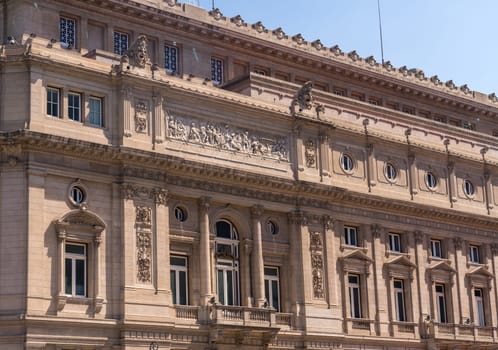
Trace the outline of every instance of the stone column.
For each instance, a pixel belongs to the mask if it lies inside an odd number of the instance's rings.
[[[367,172],[368,186],[370,192],[372,190],[370,189],[376,185],[375,158],[373,144],[369,143],[366,148],[367,152]]]
[[[328,303],[331,308],[338,308],[340,295],[339,292],[339,283],[337,283],[339,276],[336,269],[337,257],[337,253],[339,250],[339,245],[336,241],[336,232],[340,232],[336,221],[327,216],[323,216],[325,236],[324,234],[325,252],[326,280],[328,295]]]
[[[302,232],[302,225],[305,225],[306,220],[303,214],[299,211],[295,211],[288,214],[289,224],[290,252],[289,265],[289,284],[291,303],[291,309],[295,316],[296,322],[295,326],[299,329],[304,326],[304,294],[305,284],[303,275],[302,248],[301,236]]]
[[[381,240],[384,232],[383,228],[380,225],[374,224],[370,226],[372,241],[373,272],[373,276],[375,303],[375,319],[377,335],[387,335],[389,331],[388,327],[389,323],[387,299],[391,299],[390,288],[386,288],[386,282],[383,277],[383,244]],[[391,283],[388,279],[387,283]]]
[[[155,217],[156,223],[155,227],[156,243],[154,246],[154,253],[156,264],[155,272],[156,270],[155,281],[156,293],[164,294],[168,305],[172,304],[170,285],[170,253],[169,220],[168,191],[161,188],[155,188],[153,193],[156,213]]]
[[[490,303],[490,310],[491,310],[489,319],[490,321],[490,326],[495,327],[493,331],[494,333],[494,338],[498,337],[496,326],[497,328],[498,322],[497,308],[498,306],[498,287],[497,283],[498,261],[498,243],[493,243],[487,250],[492,273],[494,277],[489,282],[489,287],[488,291],[489,295],[488,295]]]
[[[457,182],[455,172],[455,166],[454,162],[449,161],[447,166],[448,172],[448,185],[450,200],[451,207],[453,207],[453,203],[457,201]]]
[[[200,303],[203,307],[207,305],[212,295],[211,284],[211,268],[210,245],[209,218],[209,213],[210,197],[202,197],[199,201],[199,211],[200,243]]]
[[[452,288],[448,291],[450,292],[449,298],[451,298],[446,304],[451,305],[452,310],[448,307],[448,316],[449,320],[456,324],[461,323],[460,321],[462,313],[462,297],[466,294],[467,290],[460,291],[460,286],[463,286],[465,281],[464,282],[465,275],[461,276],[458,273],[457,269],[455,274],[450,272],[450,282],[448,288]],[[455,239],[456,240],[449,240],[448,245],[448,261],[455,261],[455,267],[458,267],[457,261],[459,260],[457,256],[460,249],[457,250],[455,244],[461,248],[463,241]],[[452,312],[452,319],[450,316],[449,312]],[[464,303],[468,306],[467,302]],[[465,269],[465,262],[464,267]]]
[[[463,241],[460,237],[456,237],[453,239],[454,253],[454,261],[456,273],[455,279],[456,279],[457,298],[455,301],[454,306],[457,310],[454,314],[459,316],[454,319],[454,323],[463,324],[464,318],[471,317],[470,311],[466,296],[468,295],[468,291],[465,285],[466,255],[463,251]]]
[[[256,205],[251,208],[253,238],[252,261],[253,287],[254,307],[262,307],[265,301],[264,274],[264,266],[262,242],[261,216],[264,210],[262,206]]]
[[[132,132],[131,109],[131,101],[132,95],[131,88],[127,87],[123,87],[121,91],[122,99],[122,105],[123,113],[122,111],[123,119],[123,136],[128,137],[132,136]]]
[[[409,167],[408,170],[409,178],[410,190],[412,198],[413,200],[413,196],[417,194],[418,193],[419,183],[417,173],[416,159],[415,154],[411,153],[408,156]]]
[[[415,249],[415,257],[416,269],[417,291],[419,310],[414,310],[415,322],[418,317],[421,327],[424,325],[424,320],[426,317],[431,315],[431,309],[430,296],[432,287],[432,281],[428,281],[425,276],[426,254],[424,243],[424,234],[419,231],[414,231]]]

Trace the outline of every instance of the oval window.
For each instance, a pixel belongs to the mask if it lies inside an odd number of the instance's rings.
[[[467,196],[473,196],[475,192],[475,189],[473,184],[470,180],[466,179],[465,181],[464,179],[464,191]]]
[[[83,189],[81,187],[77,186],[73,186],[71,189],[70,194],[72,201],[76,204],[82,204],[85,200],[85,193]]]
[[[267,223],[267,232],[273,235],[279,234],[278,233],[278,225],[274,222],[270,220]]]
[[[385,169],[385,174],[386,178],[390,181],[394,181],[396,179],[397,175],[397,170],[395,166],[391,163],[387,163]]]
[[[347,154],[342,154],[340,160],[341,166],[344,171],[348,171],[348,172],[353,170],[353,161],[352,157]]]
[[[426,175],[426,183],[429,189],[435,189],[437,185],[438,181],[436,176],[431,172],[427,172]]]
[[[174,214],[177,221],[182,222],[186,221],[187,217],[186,211],[182,208],[177,206],[177,207],[174,208]]]

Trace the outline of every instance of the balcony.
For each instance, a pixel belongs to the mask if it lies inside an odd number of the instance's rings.
[[[292,313],[278,313],[273,309],[244,307],[238,306],[213,305],[207,307],[178,305],[174,305],[175,317],[179,322],[224,325],[232,325],[259,327],[277,327],[283,329],[292,329]]]
[[[394,321],[391,323],[392,329],[392,335],[398,338],[416,338],[418,335],[418,325],[417,323],[409,322],[400,322]]]
[[[433,335],[435,339],[460,340],[478,342],[494,342],[496,337],[496,327],[484,327],[472,325],[460,325],[452,324],[434,323],[433,330]]]

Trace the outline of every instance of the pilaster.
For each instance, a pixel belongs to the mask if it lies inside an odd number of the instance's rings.
[[[201,297],[200,304],[204,306],[208,305],[209,301],[212,296],[211,283],[211,263],[210,244],[209,221],[209,217],[210,197],[203,197],[198,200],[199,208],[200,243],[200,299]]]
[[[264,265],[262,247],[261,217],[264,211],[263,207],[258,205],[251,208],[252,230],[253,241],[252,258],[253,288],[254,306],[257,307],[262,307],[265,302],[264,275]]]

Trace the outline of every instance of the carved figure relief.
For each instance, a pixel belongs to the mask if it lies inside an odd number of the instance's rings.
[[[144,68],[150,61],[148,50],[148,38],[144,35],[140,35],[137,39],[133,44],[123,56],[121,60],[122,63],[128,63],[133,66],[139,67],[140,68]]]
[[[151,225],[151,207],[146,207],[136,206],[136,228],[137,226],[136,237],[137,263],[137,280],[142,283],[151,283],[151,278],[152,274],[151,270],[152,266],[152,233],[150,229]]]
[[[201,122],[168,114],[167,131],[170,138],[183,141],[183,142],[199,144],[223,150],[244,153],[251,155],[275,159],[284,161],[288,161],[288,152],[287,137],[266,136],[253,134],[246,130],[242,130],[226,125],[222,125],[211,122]]]
[[[320,232],[310,232],[310,240],[311,260],[312,274],[313,292],[314,298],[323,299],[324,297],[324,293],[323,268],[324,264],[323,259],[323,246],[322,237]]]
[[[309,168],[314,168],[316,165],[316,156],[315,143],[311,138],[307,140],[305,148],[305,156],[306,166]]]
[[[140,101],[136,104],[135,109],[135,131],[139,133],[145,133],[147,130],[147,124],[148,108],[146,104],[142,101]]]
[[[311,110],[313,106],[314,100],[312,93],[313,83],[310,81],[308,81],[299,89],[291,105],[291,110],[293,114],[296,114],[296,105],[298,108],[298,113],[306,110]]]

